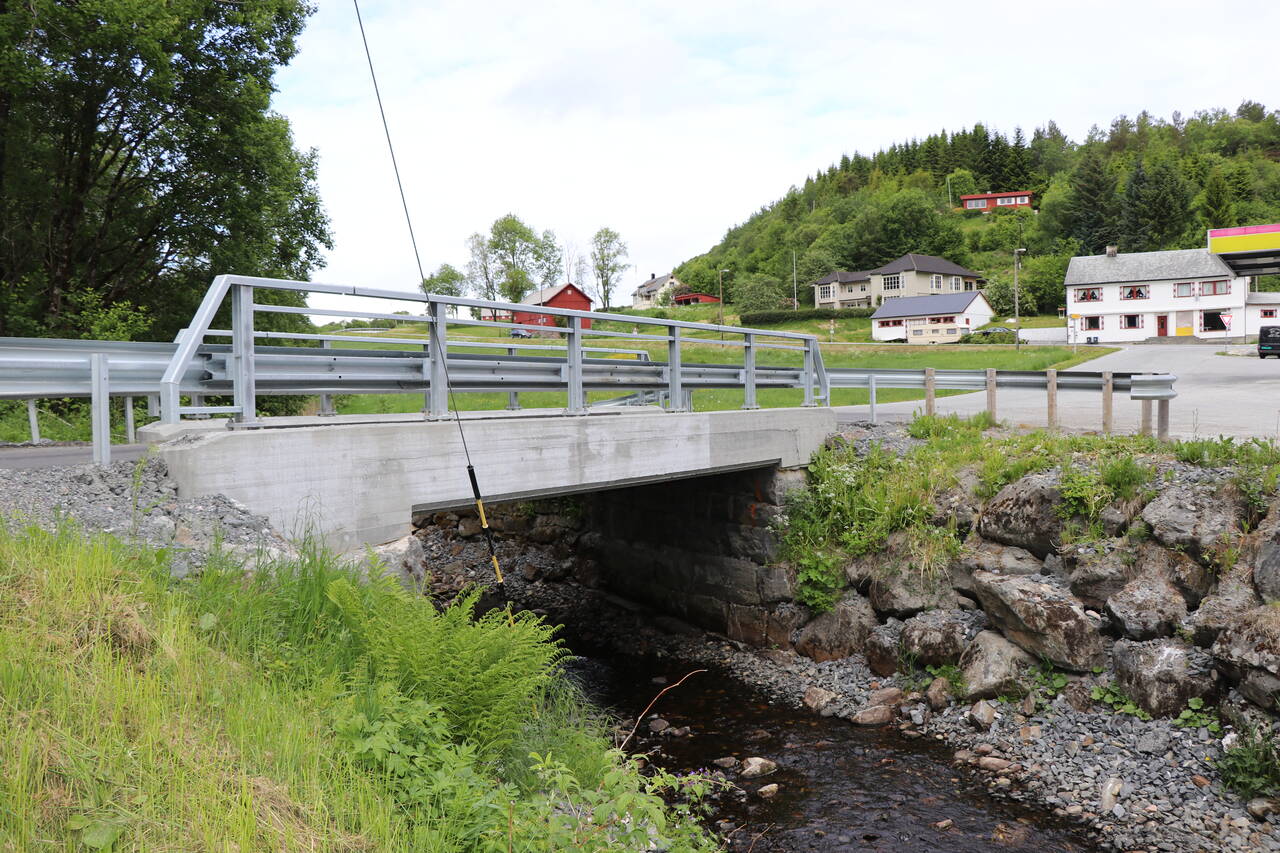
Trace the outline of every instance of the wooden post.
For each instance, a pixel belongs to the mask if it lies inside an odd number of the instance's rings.
[[[931,416],[936,413],[936,382],[935,369],[928,366],[925,370],[925,414]]]
[[[1105,434],[1111,434],[1113,427],[1113,374],[1109,370],[1102,373],[1103,380],[1102,397],[1102,429]]]
[[[1147,399],[1141,400],[1141,415],[1140,434],[1147,436],[1152,435],[1152,401]]]
[[[1170,401],[1167,399],[1162,399],[1157,402],[1157,438],[1162,441],[1167,441],[1169,437],[1169,421]]]
[[[993,421],[997,419],[996,394],[996,373],[995,369],[988,368],[986,371],[986,410],[990,415]]]
[[[1057,371],[1053,369],[1046,370],[1047,390],[1047,420],[1049,430],[1053,431],[1057,429],[1058,423],[1057,388]]]

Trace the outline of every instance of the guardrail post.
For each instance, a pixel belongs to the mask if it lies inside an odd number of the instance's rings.
[[[583,361],[581,317],[569,317],[567,348],[566,377],[568,388],[568,406],[566,412],[572,415],[586,414],[585,403],[585,394],[583,386]]]
[[[927,367],[924,372],[925,390],[925,414],[931,416],[936,414],[936,373],[935,369],[931,367]]]
[[[1149,436],[1152,434],[1152,401],[1148,399],[1143,399],[1141,403],[1140,435]]]
[[[877,423],[877,377],[871,374],[868,379],[869,391],[869,398],[870,420],[873,425]]]
[[[159,417],[161,413],[160,396],[157,394],[147,396],[147,416],[154,418]]]
[[[744,336],[744,400],[743,409],[757,409],[756,368],[755,335],[747,332]]]
[[[685,411],[684,404],[684,394],[682,380],[682,369],[680,345],[681,341],[681,329],[677,326],[672,326],[667,328],[669,333],[668,346],[668,411],[673,412]]]
[[[521,409],[518,398],[518,392],[513,391],[508,393],[508,399],[506,409],[510,411],[515,411]],[[514,358],[518,352],[514,347],[509,347],[506,351],[508,356]]]
[[[428,419],[435,420],[446,418],[449,413],[448,397],[446,312],[447,306],[442,303],[432,302],[429,309],[431,314],[430,337],[430,344],[428,356],[430,373],[428,399]]]
[[[1113,375],[1111,371],[1105,371],[1102,375],[1103,384],[1102,391],[1102,429],[1104,434],[1111,434],[1113,427],[1113,396],[1114,386]]]
[[[986,409],[993,421],[997,419],[997,401],[996,392],[997,386],[995,369],[988,368],[985,372],[986,384]]]
[[[1157,438],[1162,441],[1167,441],[1169,437],[1170,400],[1166,399],[1161,399],[1157,401]]]
[[[804,346],[804,366],[803,379],[804,395],[803,406],[811,407],[816,405],[815,400],[814,388],[815,382],[814,358],[813,347],[815,342],[811,339],[806,339]]]
[[[34,399],[26,400],[28,418],[32,444],[38,444],[40,441],[40,436],[36,403]]]
[[[254,289],[252,285],[236,284],[232,289],[232,350],[234,359],[233,384],[233,403],[239,410],[235,417],[238,422],[249,423],[256,421],[256,398],[254,352],[255,347],[253,307]]]
[[[105,466],[110,464],[110,422],[109,369],[107,357],[101,353],[95,353],[90,356],[91,378],[91,419],[93,454],[94,464]]]
[[[1057,371],[1054,368],[1046,370],[1047,394],[1047,417],[1048,429],[1052,431],[1056,430],[1058,426]]]
[[[133,397],[127,395],[124,399],[125,409],[126,443],[131,445],[136,443],[135,417],[133,407]]]
[[[320,405],[319,416],[332,416],[336,415],[332,395],[326,393],[320,394]],[[321,342],[321,347],[326,350],[331,349],[331,341],[325,340]]]

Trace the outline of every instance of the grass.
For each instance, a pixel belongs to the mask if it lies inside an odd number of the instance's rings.
[[[704,849],[710,845],[689,822],[668,812],[655,792],[670,779],[645,780],[611,748],[602,722],[553,673],[561,651],[542,622],[526,614],[473,616],[474,597],[442,613],[389,580],[361,583],[331,557],[317,551],[252,575],[217,561],[197,579],[179,584],[169,580],[166,555],[64,528],[56,532],[0,529],[0,850],[536,850],[633,848],[648,842],[649,831],[674,849]]]
[[[1003,327],[1034,328],[1048,328],[1065,327],[1068,319],[1054,315],[1032,315],[1030,316],[1021,316],[1018,323],[1013,322],[1012,318],[1006,317],[993,319],[993,321],[979,328]]]

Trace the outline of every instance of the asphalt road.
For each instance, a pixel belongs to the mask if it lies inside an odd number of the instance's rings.
[[[1280,440],[1280,359],[1259,359],[1254,355],[1218,355],[1227,348],[1222,345],[1135,345],[1075,367],[1079,371],[1170,372],[1178,377],[1175,388],[1179,396],[1170,403],[1170,432],[1173,437],[1256,436]],[[1015,425],[1033,427],[1047,424],[1045,392],[1001,389],[998,394],[997,418]],[[1101,429],[1101,400],[1097,392],[1063,391],[1059,395],[1059,423],[1066,429]],[[985,392],[938,398],[938,412],[970,415],[985,409]],[[1114,402],[1115,430],[1130,433],[1139,429],[1140,404],[1118,393]],[[922,400],[878,405],[878,414],[889,420],[906,420],[923,407]],[[838,421],[866,420],[867,406],[849,406],[836,408]],[[1257,352],[1251,347],[1231,347],[1239,353]]]
[[[64,445],[30,446],[0,448],[0,469],[28,469],[87,464],[92,463],[92,447],[86,443],[82,445]],[[134,445],[113,445],[111,449],[111,458],[113,462],[122,460],[135,461],[146,453],[146,446],[141,444]]]

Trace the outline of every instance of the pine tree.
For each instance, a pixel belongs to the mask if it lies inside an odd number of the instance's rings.
[[[1229,184],[1224,176],[1221,168],[1214,168],[1210,173],[1205,184],[1200,213],[1204,225],[1208,228],[1220,228],[1233,227],[1239,224],[1236,213],[1233,195]]]
[[[1138,160],[1128,178],[1120,205],[1119,237],[1118,242],[1121,248],[1126,251],[1147,251],[1152,241],[1152,237],[1147,208],[1148,199],[1151,189],[1143,161]]]
[[[1065,219],[1069,226],[1069,236],[1079,240],[1084,250],[1091,254],[1098,253],[1115,239],[1117,231],[1116,214],[1117,203],[1115,179],[1108,171],[1102,157],[1094,148],[1089,147],[1070,178],[1071,198],[1067,206]]]
[[[1013,140],[1010,146],[1006,162],[1004,179],[1006,191],[1024,190],[1028,188],[1032,180],[1030,156],[1021,127],[1016,127]]]
[[[1121,206],[1120,227],[1120,244],[1126,251],[1150,251],[1173,247],[1179,242],[1189,222],[1189,190],[1173,164],[1163,159],[1153,163],[1148,170],[1139,159],[1127,182]]]

